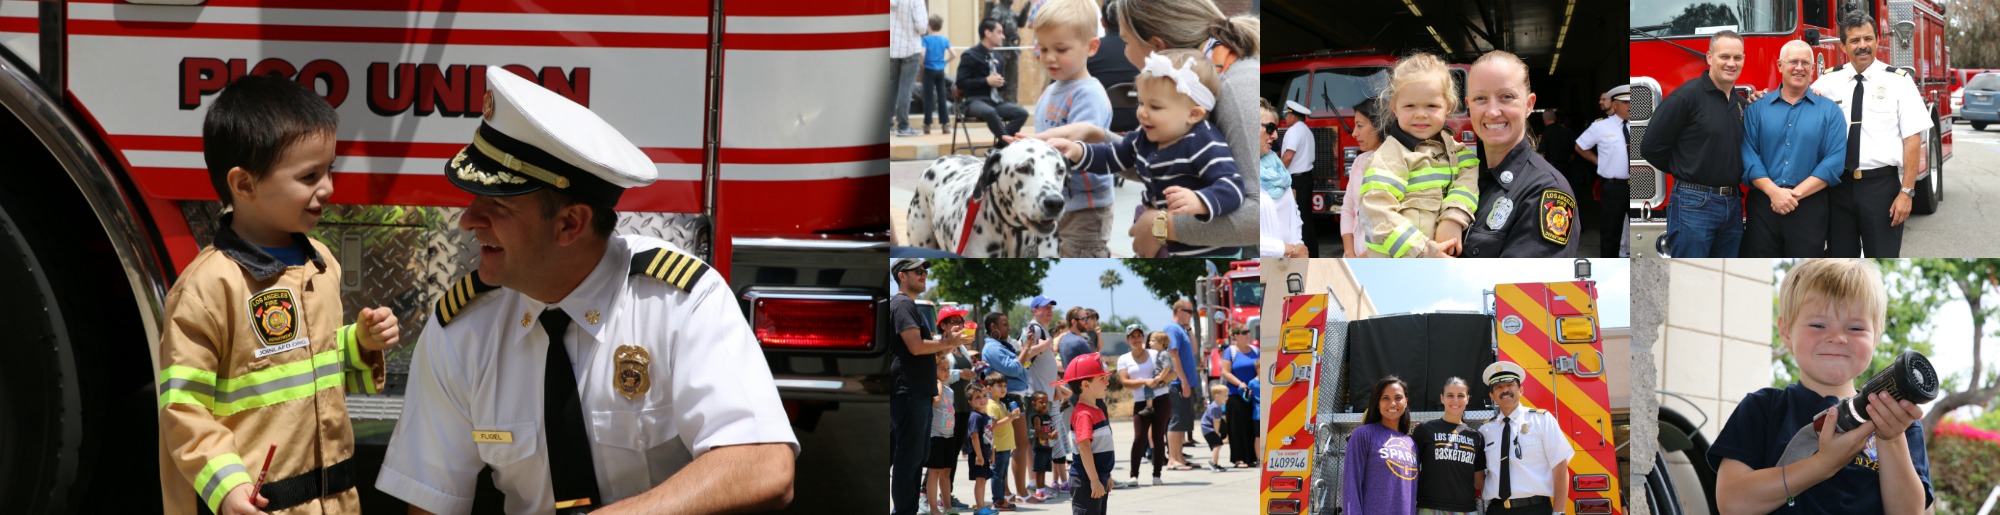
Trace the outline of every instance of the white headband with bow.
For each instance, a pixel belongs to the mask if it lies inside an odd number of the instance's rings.
[[[1173,66],[1170,59],[1157,53],[1150,53],[1145,60],[1142,73],[1150,76],[1171,79],[1176,85],[1176,90],[1185,95],[1205,110],[1212,111],[1215,105],[1215,96],[1207,87],[1202,84],[1199,75],[1192,70],[1194,62],[1190,59],[1177,68]]]

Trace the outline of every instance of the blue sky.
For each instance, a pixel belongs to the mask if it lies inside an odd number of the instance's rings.
[[[1366,288],[1379,313],[1454,311],[1484,311],[1482,292],[1497,284],[1570,280],[1574,277],[1572,259],[1421,260],[1358,259],[1347,261],[1361,285]],[[1630,317],[1629,261],[1622,259],[1592,259],[1592,279],[1598,283],[1600,315],[1603,327],[1628,327]]]
[[[1101,318],[1108,322],[1114,314],[1112,293],[1100,288],[1098,279],[1105,269],[1116,269],[1124,278],[1124,284],[1116,288],[1115,314],[1121,316],[1139,316],[1148,327],[1159,327],[1171,320],[1171,308],[1165,302],[1155,299],[1144,287],[1139,277],[1127,270],[1118,259],[1072,259],[1061,259],[1049,268],[1047,277],[1041,282],[1044,295],[1056,300],[1060,309],[1065,310],[1072,306],[1081,306],[1098,310]],[[1025,298],[1018,302],[1025,305],[1029,299]]]

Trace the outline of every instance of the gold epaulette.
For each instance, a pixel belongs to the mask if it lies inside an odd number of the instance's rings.
[[[466,275],[452,284],[436,303],[435,314],[439,322],[440,326],[447,325],[456,318],[461,311],[472,302],[473,298],[477,295],[497,288],[496,286],[486,284],[479,280],[477,271]]]
[[[633,257],[631,274],[650,277],[664,281],[684,291],[689,291],[710,269],[709,265],[690,255],[668,249],[662,248],[639,253]]]

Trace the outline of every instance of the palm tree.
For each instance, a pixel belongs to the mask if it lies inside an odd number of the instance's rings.
[[[1123,284],[1123,279],[1116,269],[1106,269],[1099,279],[1101,288],[1105,289],[1111,293],[1111,308],[1112,315],[1109,319],[1116,317],[1115,302],[1115,287]]]

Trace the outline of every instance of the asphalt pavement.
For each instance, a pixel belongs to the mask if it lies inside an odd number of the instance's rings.
[[[1945,192],[1937,213],[1912,216],[1904,233],[1901,257],[1957,257],[1964,258],[2000,256],[2000,239],[1996,239],[1988,222],[2000,218],[2000,127],[1991,126],[1985,131],[1975,131],[1968,123],[1954,126],[1953,157],[1944,164]]]

